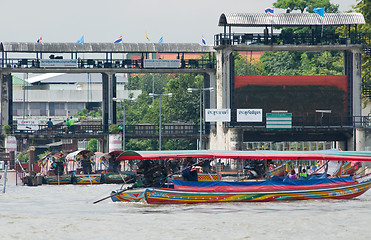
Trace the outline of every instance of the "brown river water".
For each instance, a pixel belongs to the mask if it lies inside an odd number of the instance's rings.
[[[6,189],[6,193],[0,193],[0,239],[102,239],[106,240],[115,239],[371,239],[371,190],[357,198],[350,200],[310,200],[286,202],[198,204],[190,205],[149,205],[145,202],[135,203],[114,203],[109,199],[93,205],[93,202],[108,196],[111,191],[122,186],[105,184],[92,186],[64,185],[57,186],[45,185],[35,187],[10,185]]]

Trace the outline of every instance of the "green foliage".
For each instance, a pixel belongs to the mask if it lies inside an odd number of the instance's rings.
[[[37,160],[39,160],[43,158],[51,152],[49,151],[45,151],[44,153],[37,155]]]
[[[166,84],[168,79],[168,75],[166,74],[137,74],[139,75],[130,76],[129,79],[128,83],[125,87],[129,90],[135,90],[140,89],[148,93],[152,93],[153,91],[153,82],[154,84],[154,93],[162,93],[163,89]]]
[[[277,8],[286,9],[286,12],[289,13],[293,11],[298,10],[302,12],[300,13],[304,13],[305,9],[308,12],[313,12],[314,7],[315,8],[320,8],[324,7],[326,12],[337,12],[338,10],[339,5],[333,4],[331,4],[329,0],[278,0],[272,5]]]
[[[23,163],[28,162],[29,158],[29,156],[27,152],[25,153],[19,152],[17,155],[17,159],[21,162]]]
[[[262,75],[338,75],[343,74],[343,54],[340,52],[333,52],[326,51],[322,52],[314,52],[316,53],[306,52],[302,53],[298,52],[266,52],[262,55],[260,59],[262,67]]]
[[[259,64],[260,62],[252,58],[252,57],[247,54],[244,55],[241,53],[234,52],[235,68],[235,76],[239,76],[260,75],[261,73],[260,65]]]
[[[119,125],[115,124],[111,124],[109,127],[110,134],[111,133],[116,134],[120,132],[120,130]]]
[[[11,132],[11,126],[9,125],[5,125],[4,124],[3,129],[4,134],[9,135]]]
[[[98,111],[90,110],[90,111],[87,109],[82,109],[82,111],[78,111],[74,116],[74,117],[79,119],[79,121],[88,119],[89,118],[101,119],[102,117],[102,110],[100,109],[96,110]]]
[[[90,139],[86,148],[86,149],[91,151],[93,152],[97,152],[97,141],[98,143],[97,139],[93,138],[94,139]]]

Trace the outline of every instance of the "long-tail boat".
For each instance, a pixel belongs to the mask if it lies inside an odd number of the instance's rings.
[[[65,154],[62,152],[50,152],[38,162],[38,163],[41,168],[41,172],[40,172],[44,179],[47,184],[59,185],[60,184],[71,184],[72,182],[72,178],[71,174],[67,174],[66,171],[66,167]]]
[[[119,155],[124,151],[112,151],[108,153],[96,153],[95,162],[94,169],[95,167],[95,172],[102,174],[102,183],[117,183],[115,184],[124,183],[130,183],[132,179],[135,179],[135,173],[127,169],[128,167],[126,163],[118,159]]]
[[[72,180],[73,184],[81,184],[85,185],[90,184],[101,184],[101,173],[94,173],[93,171],[94,153],[89,150],[81,150],[70,153],[66,156],[67,164],[67,170],[69,174],[72,174],[73,178]]]
[[[270,179],[256,179],[239,182],[237,178],[235,182],[218,181],[208,182],[185,181],[173,180],[173,188],[151,187],[146,189],[144,195],[147,203],[152,204],[206,203],[221,202],[269,201],[290,200],[319,199],[349,199],[359,196],[371,188],[371,174],[361,176],[333,177],[329,178],[326,173],[314,175],[305,179],[299,179],[289,180],[285,178],[273,177]],[[287,152],[277,151],[220,151],[205,150],[201,151],[137,151],[139,152],[130,151],[123,153],[126,159],[137,160],[180,158],[211,159],[245,159],[265,161],[271,160],[322,161],[320,162],[333,161],[371,161],[371,152],[359,151],[291,151]],[[126,191],[118,191],[111,194],[112,199],[117,198]]]

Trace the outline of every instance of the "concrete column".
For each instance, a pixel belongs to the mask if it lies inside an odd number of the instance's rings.
[[[117,96],[116,95],[116,78],[114,74],[110,73],[102,73],[102,108],[103,120],[104,132],[108,132],[110,123],[111,124],[116,123],[116,103],[112,99]]]
[[[12,97],[13,93],[12,88],[12,75],[10,74],[4,74],[0,71],[0,83],[1,87],[0,94],[1,101],[0,112],[1,114],[0,125],[4,125],[9,124],[7,125],[12,125],[13,121],[13,104]]]
[[[220,109],[225,108],[231,108],[230,94],[231,92],[231,78],[234,72],[232,58],[232,49],[228,46],[217,50],[216,57],[217,64],[216,77],[216,108]],[[242,140],[238,129],[225,128],[223,122],[217,122],[215,129],[211,130],[210,135],[210,149],[219,150],[223,150],[240,149],[240,139]]]
[[[352,49],[353,59],[353,73],[352,71],[353,77],[353,115],[356,116],[361,116],[362,112],[361,113],[362,108],[361,93],[361,63],[362,65],[361,58],[361,50],[362,49],[358,48],[356,49]]]

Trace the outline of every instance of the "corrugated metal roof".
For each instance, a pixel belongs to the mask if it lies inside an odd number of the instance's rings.
[[[1,51],[10,52],[38,52],[61,53],[108,53],[141,53],[145,52],[152,53],[204,53],[214,52],[213,46],[205,46],[195,43],[40,43],[18,42],[2,42],[0,47]]]
[[[223,26],[225,25],[229,26],[248,27],[283,26],[318,26],[326,25],[335,26],[344,25],[365,24],[365,19],[361,13],[325,13],[323,17],[316,13],[283,13],[275,14],[271,16],[265,13],[222,13],[219,19],[219,26]]]

